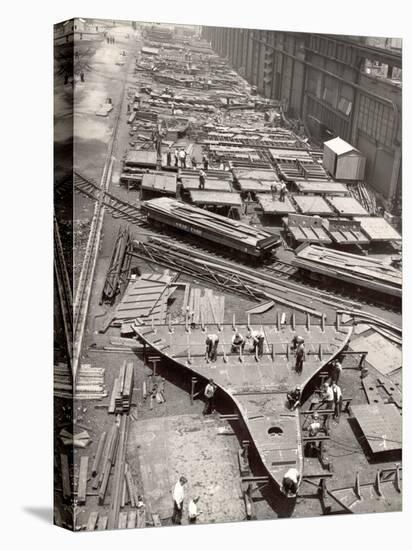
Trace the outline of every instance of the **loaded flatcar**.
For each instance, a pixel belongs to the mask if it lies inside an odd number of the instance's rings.
[[[267,258],[273,249],[280,244],[279,235],[275,235],[264,230],[255,228],[243,223],[167,197],[149,200],[142,203],[142,209],[146,214],[149,221],[160,224],[173,227],[177,229],[216,243],[223,247],[238,252],[244,256],[260,260]]]

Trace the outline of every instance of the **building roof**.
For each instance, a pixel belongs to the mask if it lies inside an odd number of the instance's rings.
[[[325,142],[324,141],[324,146],[328,147],[331,150],[336,154],[338,155],[342,155],[352,151],[358,152],[358,150],[354,147],[339,137],[337,137]]]

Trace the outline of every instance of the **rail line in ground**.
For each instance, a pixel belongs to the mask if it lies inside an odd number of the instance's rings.
[[[102,174],[99,185],[93,184],[96,188],[95,198],[96,202],[88,240],[78,283],[76,287],[76,293],[73,308],[73,347],[72,374],[75,381],[80,359],[92,287],[99,249],[106,204],[106,195],[111,179],[114,159],[113,155],[117,144],[117,140],[120,118],[122,112],[126,90],[126,81],[132,55],[130,54],[125,70],[124,85],[119,102],[111,138],[109,144]],[[78,174],[75,169],[74,181],[76,179],[76,174]]]
[[[399,308],[390,303],[379,301],[376,296],[372,299],[365,295],[360,299],[349,289],[339,291],[335,288],[329,288],[326,282],[316,282],[307,278],[303,279],[298,269],[289,263],[276,258],[260,266],[254,266],[257,273],[271,274],[284,284],[286,289],[294,290],[302,292],[306,290],[312,294],[314,299],[319,299],[333,307],[356,307],[360,309],[367,304],[386,310],[398,312]],[[146,219],[145,215],[141,213],[140,207],[117,197],[110,193],[106,192],[103,199],[105,205],[114,218],[121,218],[132,224],[147,228],[155,236],[162,232],[153,227]],[[238,257],[229,253],[221,254],[205,243],[200,243],[189,235],[179,234],[178,238],[170,233],[174,233],[170,230],[167,235],[167,241],[183,243],[188,247],[188,252],[192,249],[206,252],[212,257],[231,260],[235,263],[239,263]],[[97,201],[99,188],[96,183],[77,172],[75,176],[75,190]]]
[[[73,348],[73,300],[72,289],[63,250],[58,223],[54,215],[54,268],[56,287],[59,298],[59,302],[62,318],[66,344],[69,367],[72,370]]]

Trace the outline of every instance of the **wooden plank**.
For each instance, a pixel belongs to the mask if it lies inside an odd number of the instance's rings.
[[[127,528],[129,529],[136,528],[137,512],[138,511],[133,510],[131,511],[129,511],[127,519]]]
[[[262,304],[260,304],[246,311],[247,314],[261,314],[266,312],[270,310],[275,304],[275,302],[271,300]]]
[[[61,467],[62,486],[63,494],[63,500],[69,500],[72,495],[70,478],[68,457],[65,453],[60,455]]]
[[[82,456],[80,460],[80,466],[78,483],[77,500],[79,504],[85,504],[86,500],[87,484],[88,469],[88,465],[89,457],[87,456]]]
[[[125,529],[127,528],[128,516],[128,512],[120,512],[119,517],[118,524],[118,528],[121,529]]]
[[[97,526],[97,530],[106,530],[107,526],[108,518],[108,516],[101,516],[99,515]]]
[[[137,528],[142,528],[146,527],[146,510],[143,508],[137,510]]]
[[[99,513],[98,511],[94,511],[90,513],[86,528],[86,531],[94,531],[96,527],[97,520],[98,520]]]

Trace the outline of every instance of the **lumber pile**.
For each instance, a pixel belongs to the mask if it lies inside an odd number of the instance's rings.
[[[108,395],[105,390],[104,377],[105,368],[91,367],[91,365],[81,365],[77,372],[76,381],[76,388],[73,392],[73,380],[72,375],[67,364],[60,363],[54,366],[54,397],[73,399],[74,397],[77,399],[102,399]]]
[[[132,362],[127,363],[124,361],[121,367],[119,377],[115,379],[111,396],[108,412],[114,414],[121,414],[128,413],[130,410],[133,393],[134,375],[134,370]]]
[[[194,323],[198,325],[203,321],[204,324],[223,324],[224,320],[225,302],[225,295],[218,296],[214,295],[213,290],[207,289],[193,288],[190,293],[189,302],[189,311]]]
[[[363,207],[367,210],[370,215],[377,215],[377,206],[376,197],[372,189],[363,182],[358,182],[355,184],[351,184],[349,187],[350,194],[360,202]]]
[[[301,269],[315,272],[342,281],[342,280],[368,289],[401,298],[402,288],[402,274],[399,270],[387,265],[378,259],[323,248],[315,245],[305,244],[296,250],[296,257],[291,263]]]

